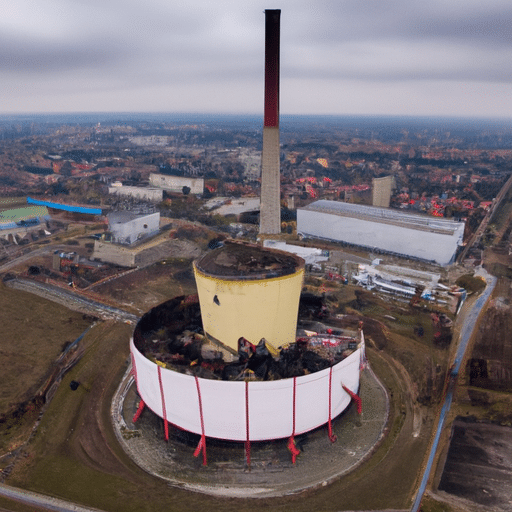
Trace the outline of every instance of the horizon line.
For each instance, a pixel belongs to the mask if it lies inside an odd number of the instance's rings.
[[[220,111],[216,112],[186,111],[126,111],[122,110],[106,111],[99,110],[97,111],[92,110],[90,111],[53,111],[49,112],[45,111],[7,112],[0,112],[0,118],[17,117],[46,116],[50,117],[55,116],[76,116],[83,115],[87,116],[102,115],[119,115],[126,116],[135,115],[140,116],[144,115],[151,116],[197,116],[212,117],[216,116],[233,117],[261,117],[263,120],[263,114],[259,112],[224,112]],[[340,113],[286,113],[281,112],[280,117],[289,117],[352,118],[364,118],[368,119],[375,118],[379,119],[388,118],[406,119],[439,120],[467,120],[496,121],[503,122],[512,121],[512,116],[453,115],[429,114],[402,114],[378,113],[374,114]]]

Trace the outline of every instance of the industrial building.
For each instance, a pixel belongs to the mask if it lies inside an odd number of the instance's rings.
[[[395,188],[395,180],[393,176],[385,176],[387,177],[373,178],[372,181],[372,205],[380,207],[389,207],[392,193]]]
[[[145,240],[159,232],[160,216],[160,212],[154,212],[152,207],[145,207],[135,211],[120,211],[112,212],[107,215],[108,223],[108,231],[102,235],[100,240],[95,240],[94,245],[93,259],[121,266],[130,267],[140,265],[141,246],[135,243]]]
[[[326,200],[320,200],[297,210],[297,233],[305,237],[321,238],[344,243],[372,250],[377,250],[411,258],[434,262],[440,265],[447,265],[454,261],[458,247],[463,244],[465,223],[442,218],[411,214],[397,210]]]
[[[146,187],[126,186],[114,184],[108,187],[108,194],[115,195],[125,197],[132,197],[141,200],[157,203],[163,201],[163,189],[154,187]]]
[[[346,409],[353,399],[358,400],[359,379],[365,360],[363,331],[356,332],[297,332],[297,317],[304,270],[304,260],[292,254],[251,245],[230,242],[207,253],[193,264],[199,296],[177,297],[148,311],[137,324],[130,345],[134,375],[140,400],[138,415],[146,406],[163,419],[167,438],[169,423],[201,436],[196,455],[202,450],[206,453],[206,437],[233,441],[249,442],[285,438],[290,438],[293,461],[298,453],[293,444],[293,437],[326,424],[332,441],[331,421]]]
[[[306,266],[317,266],[321,262],[325,262],[329,260],[329,252],[318,248],[308,247],[304,247],[286,243],[282,241],[268,239],[263,241],[263,246],[265,247],[277,249],[283,251],[292,253],[304,259]]]
[[[185,177],[155,173],[151,173],[149,179],[150,184],[151,186],[160,188],[173,193],[183,193],[184,186],[185,187],[189,188],[191,194],[204,194],[204,178],[199,178]]]
[[[159,230],[160,214],[159,212],[144,214],[139,214],[129,211],[118,211],[107,214],[110,236],[112,242],[122,244],[131,244],[148,237],[156,234]]]

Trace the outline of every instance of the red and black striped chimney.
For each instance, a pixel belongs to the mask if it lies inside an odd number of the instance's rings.
[[[280,151],[279,128],[279,92],[280,22],[281,10],[265,10],[265,87],[263,141],[260,204],[260,234],[275,234],[280,233]]]

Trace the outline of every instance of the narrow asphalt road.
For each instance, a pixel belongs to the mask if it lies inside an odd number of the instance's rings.
[[[411,512],[418,512],[420,507],[421,503],[432,468],[433,463],[438,447],[440,437],[443,429],[447,414],[449,412],[452,402],[455,384],[463,358],[474,330],[476,326],[478,318],[483,307],[489,298],[496,284],[497,279],[481,269],[475,275],[479,275],[486,280],[487,285],[484,291],[476,301],[467,315],[466,320],[461,333],[459,343],[451,373],[450,380],[444,403],[441,411],[433,443],[430,452],[426,467],[415,499],[412,507]]]
[[[0,495],[28,505],[32,505],[41,508],[52,511],[63,512],[102,512],[98,509],[86,508],[63,500],[28,491],[15,488],[0,483]]]
[[[115,318],[121,321],[127,321],[135,324],[139,320],[138,316],[118,308],[108,305],[87,297],[70,289],[61,288],[61,287],[28,279],[17,278],[5,282],[6,286],[18,289],[39,295],[49,300],[60,303],[69,308],[102,317]]]

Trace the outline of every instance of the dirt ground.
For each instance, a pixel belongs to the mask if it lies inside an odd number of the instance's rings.
[[[213,498],[170,487],[162,481],[152,478],[137,467],[120,448],[115,439],[110,419],[110,400],[127,366],[129,325],[105,323],[96,327],[88,336],[88,351],[78,365],[67,375],[44,416],[36,436],[25,449],[6,483],[61,497],[105,510],[150,511],[168,510],[169,503],[173,502],[173,510],[195,510],[199,507],[222,511],[264,510],[270,507],[274,510],[316,510],[399,509],[408,508],[429,438],[431,419],[427,416],[420,417],[421,430],[413,436],[416,418],[407,385],[401,379],[401,372],[384,353],[374,352],[370,355],[372,366],[382,378],[392,397],[391,421],[388,426],[388,436],[374,456],[354,472],[328,486],[293,497],[256,500]],[[71,379],[81,383],[76,392],[69,389]]]
[[[194,294],[196,293],[196,286],[191,266],[192,258],[172,258],[158,263],[97,286],[93,288],[94,293],[115,300],[121,307],[127,306],[141,315],[153,307],[176,296]]]
[[[44,387],[52,372],[53,364],[66,345],[73,342],[92,322],[82,315],[28,293],[7,288],[0,282],[0,308],[2,321],[0,355],[1,359],[0,400],[0,455],[16,446],[27,433],[26,428],[30,428],[30,424],[37,416],[41,400],[33,400]]]
[[[450,447],[447,460],[438,489],[484,506],[488,510],[496,510],[509,511],[512,506],[512,428],[486,423],[477,422],[466,418],[457,418],[453,424]]]

